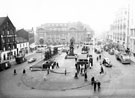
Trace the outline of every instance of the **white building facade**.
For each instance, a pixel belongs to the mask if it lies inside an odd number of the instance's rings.
[[[131,51],[131,52],[135,54],[135,6],[132,4],[130,4],[130,22],[129,20],[130,26],[130,32],[129,35],[130,37],[129,44],[130,42],[129,47]]]
[[[36,32],[36,43],[39,44],[40,44],[40,40],[42,39],[43,40],[45,44],[65,44],[69,43],[71,38],[74,38],[75,39],[75,43],[79,43],[85,41],[87,36],[87,32],[93,32],[93,31],[81,23],[79,22],[75,23],[49,23],[42,25],[39,27],[37,27]]]
[[[116,18],[111,26],[111,28],[110,32],[111,32],[113,36],[113,40],[114,42],[124,46],[126,48],[130,46],[128,46],[129,42],[129,36],[128,38],[129,34],[129,13],[128,9],[124,8],[123,9],[119,9],[121,10],[117,12],[119,13],[116,14]]]
[[[126,8],[124,8],[120,9],[116,15],[116,17],[112,25],[111,24],[111,28],[110,31],[113,37],[112,40],[113,38],[113,42],[117,43],[123,46],[124,46],[125,49],[129,48],[131,51],[131,52],[135,53],[135,9],[134,11],[135,7],[135,6],[131,4],[131,5]]]
[[[26,53],[30,52],[29,51],[29,42],[20,42],[22,43],[17,43],[17,49],[18,53],[21,53],[23,51]]]

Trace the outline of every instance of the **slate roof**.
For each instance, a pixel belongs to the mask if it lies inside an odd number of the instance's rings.
[[[18,37],[21,37],[27,40],[28,42],[29,40],[29,32],[25,31],[27,30],[21,29],[19,30],[17,30],[16,33]]]
[[[27,40],[22,37],[16,37],[16,42],[18,43],[22,43],[29,42]]]
[[[0,27],[4,21],[7,17],[0,17]]]

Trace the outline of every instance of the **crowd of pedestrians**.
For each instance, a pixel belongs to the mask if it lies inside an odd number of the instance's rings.
[[[78,60],[76,55],[75,60],[75,65],[76,71],[74,77],[76,79],[80,78],[79,77],[80,74],[83,78],[84,76],[84,81],[87,82],[88,80],[88,72],[87,74],[88,68],[91,69],[92,69],[94,64],[93,63],[93,57],[88,54],[87,57],[88,61],[88,65],[87,63],[79,64],[77,64],[77,60]],[[100,91],[101,87],[101,82],[98,80],[94,78],[96,77],[92,76],[91,81],[91,85],[93,86],[94,92],[96,91]],[[52,71],[55,67],[56,69],[59,68],[59,63],[58,62],[54,62],[52,65],[52,67],[51,65],[48,69],[47,67],[47,75],[49,75],[50,71],[50,67],[51,67]],[[102,65],[103,64],[100,64],[101,68],[100,70],[100,74],[104,73],[104,69]],[[102,57],[101,54],[96,58],[98,63],[100,60],[101,62]],[[43,76],[44,82],[47,78],[46,74],[45,73]],[[26,70],[24,68],[22,72],[24,74],[26,74]],[[17,72],[15,68],[14,71],[14,75],[17,75]],[[66,68],[64,72],[65,76],[67,75],[67,71]]]
[[[78,76],[79,74],[84,77],[84,80],[85,82],[88,81],[88,77],[87,72],[88,68],[90,68],[90,70],[93,66],[93,57],[91,55],[87,55],[88,60],[89,64],[88,62],[89,67],[88,66],[87,68],[87,64],[77,64],[77,58],[75,58],[75,64],[76,72],[74,78],[76,79],[80,78]],[[101,82],[98,80],[96,80],[94,76],[91,78],[91,85],[93,86],[94,92],[99,91],[100,91],[101,86]],[[101,61],[102,56],[100,55],[98,56],[97,57],[97,62],[100,60]],[[100,74],[104,73],[104,70],[102,66],[101,65],[101,69]]]

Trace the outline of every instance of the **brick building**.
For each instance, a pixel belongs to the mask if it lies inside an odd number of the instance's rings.
[[[21,30],[17,30],[16,35],[17,35],[16,39],[17,43],[17,52],[18,54],[24,52],[24,53],[28,53],[29,51],[29,32],[23,29],[19,29]]]
[[[17,55],[16,42],[15,37],[16,39],[16,35],[15,31],[16,33],[16,28],[15,27],[11,21],[8,16],[6,17],[0,17],[0,58],[1,62],[3,60],[8,60],[13,58],[15,58],[13,57]]]

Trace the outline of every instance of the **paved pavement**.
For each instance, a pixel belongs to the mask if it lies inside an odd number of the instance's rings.
[[[53,73],[51,72],[48,76],[46,72],[47,71],[42,71],[32,72],[28,69],[27,68],[27,73],[26,75],[22,75],[22,73],[17,74],[19,75],[13,76],[10,71],[4,72],[4,75],[0,77],[1,78],[0,82],[5,84],[1,85],[1,94],[5,94],[5,90],[8,97],[19,98],[44,98],[42,97],[49,98],[54,98],[52,97],[59,98],[57,97],[66,98],[93,98],[116,98],[118,97],[127,98],[127,96],[133,98],[135,90],[134,91],[135,86],[134,83],[135,75],[134,77],[135,71],[134,73],[135,67],[133,66],[128,66],[130,65],[125,66],[120,63],[116,60],[114,56],[111,56],[106,53],[102,56],[106,56],[108,57],[112,60],[114,65],[111,69],[107,68],[104,67],[105,73],[106,74],[100,75],[99,76],[100,67],[98,62],[97,62],[95,58],[94,61],[94,67],[88,71],[88,82],[84,82],[84,77],[80,76],[78,80],[74,80],[75,66],[74,68],[75,61],[71,59],[64,59],[65,54],[63,53],[56,59],[59,63],[60,67],[61,68],[53,70],[58,73]],[[92,75],[96,76],[96,79],[100,80],[102,84],[101,86],[102,90],[99,92],[94,93],[93,91],[93,87],[89,84]],[[59,74],[65,71],[65,69],[70,73],[65,76],[64,74]],[[46,80],[45,81],[43,80],[44,76],[46,76]],[[77,53],[81,50],[77,49],[79,50],[75,51]],[[94,54],[94,59],[97,55],[97,54]],[[5,77],[6,74],[9,77]],[[126,76],[127,77],[129,78],[127,80]]]

